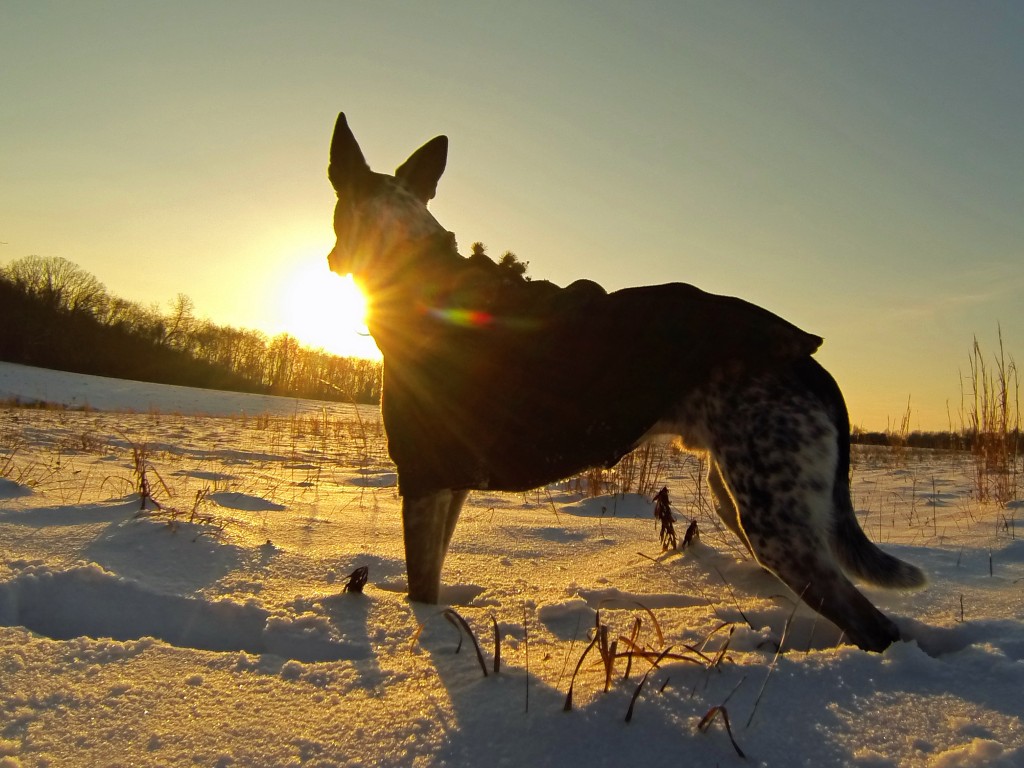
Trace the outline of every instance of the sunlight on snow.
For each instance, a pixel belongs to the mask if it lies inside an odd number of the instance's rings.
[[[0,766],[168,765],[502,765],[574,768],[641,763],[646,767],[688,765],[976,767],[1024,766],[1020,698],[1024,682],[1024,622],[1020,600],[1024,571],[1020,489],[1006,505],[978,501],[970,453],[855,446],[851,486],[858,516],[872,540],[927,571],[930,584],[917,592],[864,590],[900,627],[908,640],[875,655],[845,644],[837,628],[786,593],[715,516],[701,481],[706,468],[692,456],[665,447],[659,473],[679,523],[698,520],[700,537],[680,550],[662,551],[649,495],[581,495],[582,486],[557,482],[536,493],[471,493],[445,566],[442,601],[456,608],[480,643],[480,664],[470,641],[437,607],[407,601],[401,504],[378,408],[105,379],[0,363],[0,394],[25,403],[44,399],[73,409],[0,408]],[[347,573],[368,568],[364,593],[346,592]],[[599,623],[616,647],[587,646]],[[150,494],[141,515],[139,456]]]

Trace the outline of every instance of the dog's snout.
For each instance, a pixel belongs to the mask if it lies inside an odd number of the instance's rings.
[[[328,264],[331,271],[343,276],[349,273],[350,270],[344,268],[343,260],[339,251],[338,245],[336,244],[327,257]]]

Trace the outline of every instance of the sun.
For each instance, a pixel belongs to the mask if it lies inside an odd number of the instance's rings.
[[[342,277],[330,272],[325,261],[302,264],[288,273],[281,297],[282,320],[285,331],[296,338],[303,346],[321,348],[330,353],[341,356],[381,359],[381,355],[366,327],[367,302],[362,292],[350,277]]]

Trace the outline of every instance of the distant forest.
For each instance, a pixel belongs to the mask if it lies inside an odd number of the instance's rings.
[[[343,358],[300,345],[295,338],[285,333],[271,338],[258,331],[219,326],[195,316],[191,298],[179,293],[167,312],[110,295],[98,279],[65,258],[29,256],[0,268],[0,360],[73,372],[160,383],[236,391],[366,403],[379,402],[381,387],[381,363],[358,358]]]

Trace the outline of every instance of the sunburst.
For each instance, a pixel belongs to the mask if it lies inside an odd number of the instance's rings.
[[[322,348],[331,354],[379,359],[380,352],[366,329],[367,302],[365,296],[350,276],[342,277],[330,272],[324,259],[322,263],[311,261],[298,267],[291,272],[282,291],[282,314],[285,330],[305,346]]]

